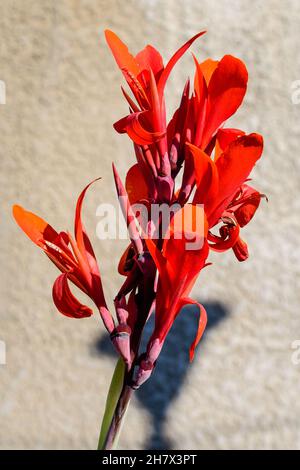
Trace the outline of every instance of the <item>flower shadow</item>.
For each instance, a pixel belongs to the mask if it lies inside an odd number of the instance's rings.
[[[142,405],[150,413],[152,421],[152,433],[145,445],[145,449],[167,450],[173,448],[172,444],[165,435],[164,428],[168,410],[172,402],[178,395],[181,388],[183,387],[185,378],[188,372],[193,365],[189,363],[189,346],[193,340],[196,328],[197,318],[197,309],[192,305],[185,307],[183,311],[178,316],[167,338],[156,367],[151,377],[136,393],[136,397]],[[218,302],[211,302],[204,305],[208,315],[208,322],[207,327],[199,347],[209,338],[209,330],[215,327],[228,316],[228,309],[222,304]],[[116,355],[110,342],[107,335],[103,335],[94,346],[99,353],[115,357]],[[144,338],[141,350],[144,350],[147,340],[152,333],[154,320],[152,317],[146,326]]]

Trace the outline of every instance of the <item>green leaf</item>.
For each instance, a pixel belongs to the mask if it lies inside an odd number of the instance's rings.
[[[98,445],[98,450],[103,449],[108,431],[109,431],[110,426],[116,407],[119,398],[123,387],[124,378],[125,370],[125,364],[122,358],[120,358],[117,363],[115,369],[111,382],[108,394],[107,396],[105,410],[102,422],[99,440]]]

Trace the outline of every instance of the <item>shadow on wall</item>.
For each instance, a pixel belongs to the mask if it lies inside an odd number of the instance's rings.
[[[172,443],[165,438],[164,431],[164,426],[169,406],[177,396],[184,383],[187,372],[194,365],[189,363],[189,346],[193,340],[197,325],[198,312],[195,306],[186,306],[178,316],[167,338],[156,367],[151,377],[136,393],[136,397],[152,416],[152,435],[145,445],[145,449],[172,449]],[[208,317],[208,322],[206,330],[198,348],[209,338],[209,330],[214,327],[228,315],[228,311],[225,306],[217,302],[212,302],[204,305],[206,309]],[[97,352],[117,358],[110,341],[107,335],[102,335],[95,345]],[[145,328],[145,338],[142,344],[142,351],[145,350],[146,343],[153,329],[154,318],[151,318]]]

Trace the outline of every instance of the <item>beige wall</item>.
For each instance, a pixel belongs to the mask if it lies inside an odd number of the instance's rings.
[[[195,32],[207,27],[209,33],[192,48],[200,58],[219,57],[229,52],[243,59],[249,68],[250,78],[248,94],[243,107],[232,122],[243,129],[263,133],[266,142],[264,156],[254,173],[255,184],[270,197],[269,205],[263,203],[254,221],[245,232],[252,256],[245,264],[238,264],[230,253],[213,257],[214,265],[202,274],[193,295],[206,304],[211,315],[210,327],[191,367],[181,366],[176,376],[173,360],[185,361],[192,318],[190,314],[180,319],[154,378],[133,402],[120,442],[121,447],[130,448],[169,444],[172,448],[300,448],[300,367],[291,363],[291,342],[300,338],[299,291],[299,235],[300,107],[291,103],[291,83],[300,78],[300,3],[296,0],[129,0],[125,1],[107,0],[0,0],[0,79],[6,81],[7,103],[0,106],[1,204],[1,280],[0,339],[7,344],[7,365],[0,365],[0,448],[94,448],[108,384],[115,360],[103,340],[104,330],[97,317],[81,321],[70,320],[56,313],[51,301],[51,290],[56,272],[45,257],[21,234],[11,218],[11,206],[15,201],[38,213],[59,229],[72,228],[75,198],[85,183],[99,175],[103,177],[87,197],[85,208],[91,233],[95,232],[97,203],[115,200],[110,161],[115,160],[122,175],[134,156],[127,139],[114,133],[111,124],[127,110],[119,91],[121,77],[104,43],[102,31],[107,26],[119,33],[135,52],[148,41],[159,47],[165,57]],[[94,234],[95,247],[104,277],[107,296],[111,299],[120,281],[115,271],[123,243],[97,240]],[[187,54],[168,89],[173,104],[191,66],[191,56]],[[158,421],[155,432],[152,420]]]

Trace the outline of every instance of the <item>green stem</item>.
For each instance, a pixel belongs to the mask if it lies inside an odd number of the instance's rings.
[[[108,450],[116,449],[120,433],[124,420],[130,401],[134,391],[132,388],[127,385],[124,385],[117,404],[106,438],[103,449]]]
[[[98,450],[105,449],[105,444],[117,407],[123,389],[125,374],[125,365],[124,361],[120,358],[117,363],[115,369],[111,382],[108,394],[107,396],[105,410],[102,422],[98,445]]]

